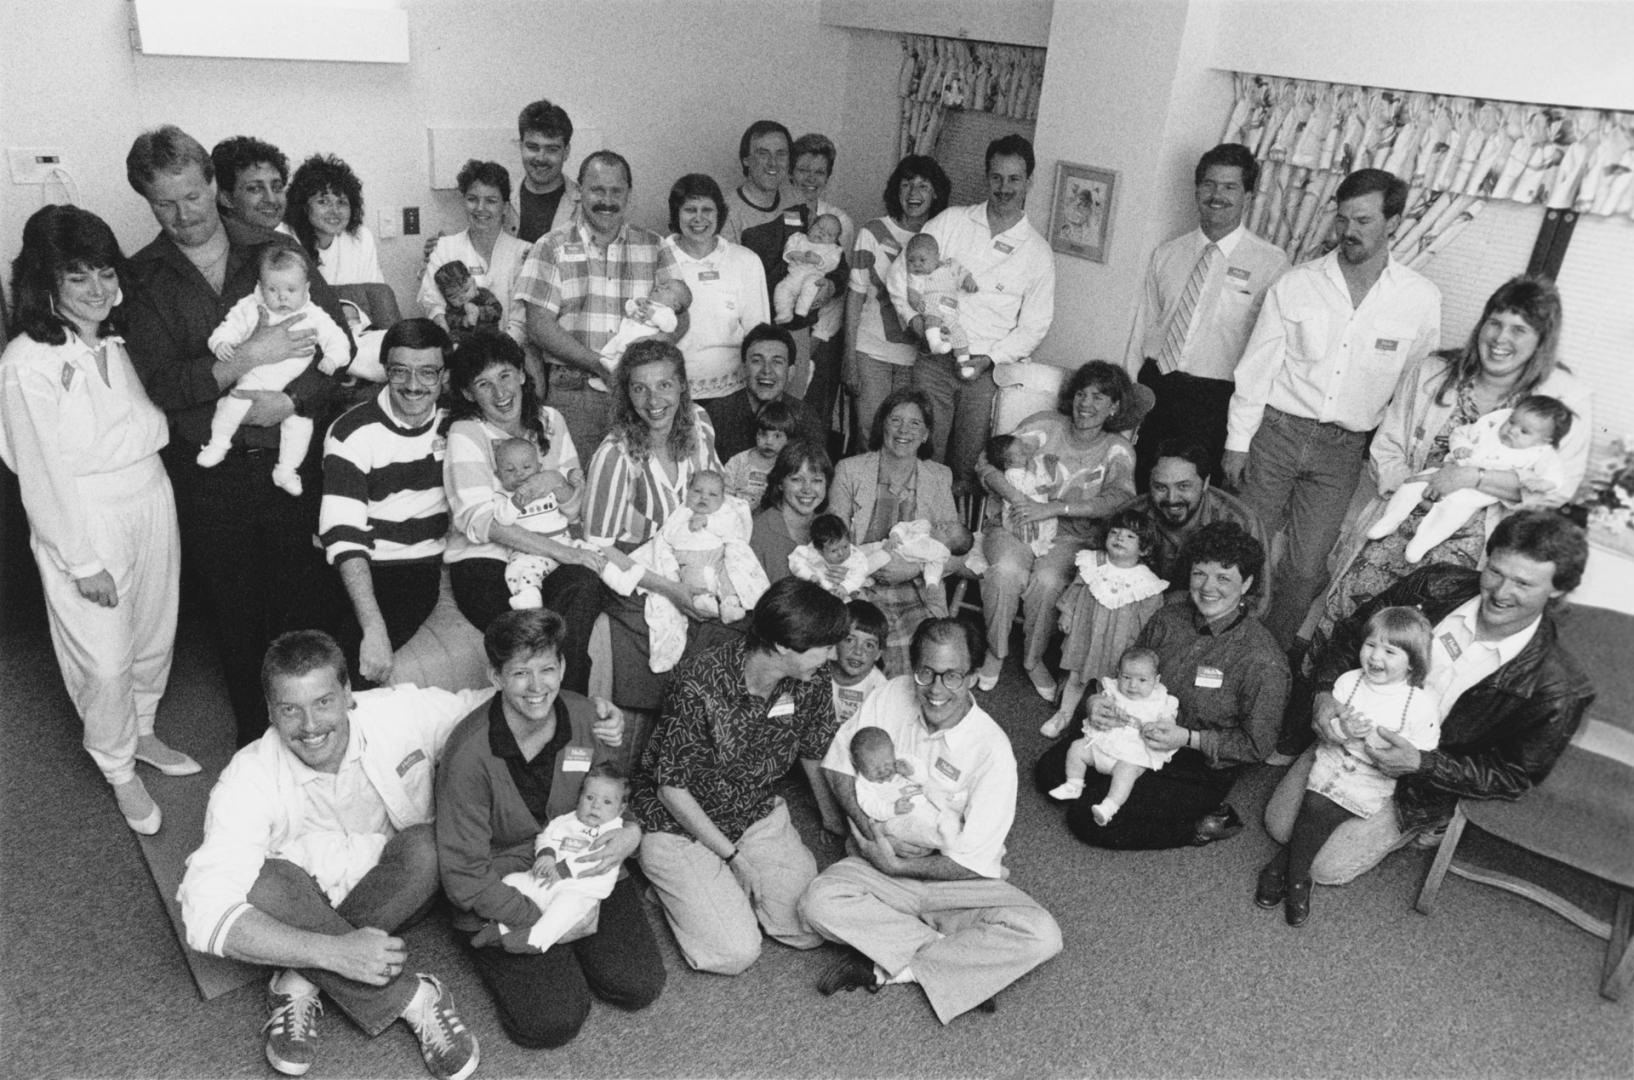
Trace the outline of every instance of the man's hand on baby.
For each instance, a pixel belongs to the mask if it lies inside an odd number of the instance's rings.
[[[302,319],[289,319],[277,324],[269,324],[267,311],[263,307],[259,313],[257,325],[249,337],[237,345],[234,355],[236,362],[259,366],[295,357],[311,357],[316,352],[317,332]]]

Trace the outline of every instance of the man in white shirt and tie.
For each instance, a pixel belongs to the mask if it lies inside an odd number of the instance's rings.
[[[1144,491],[1159,443],[1176,437],[1199,441],[1209,453],[1211,480],[1220,483],[1219,461],[1225,445],[1227,410],[1234,387],[1234,372],[1269,288],[1291,265],[1284,251],[1247,230],[1242,220],[1257,183],[1259,166],[1246,146],[1223,143],[1203,154],[1193,172],[1199,227],[1157,247],[1151,258],[1125,361],[1129,373],[1154,391],[1157,402],[1143,423],[1137,448],[1136,487]]]
[[[1313,599],[1327,583],[1326,558],[1336,540],[1364,463],[1368,436],[1381,420],[1401,372],[1440,346],[1440,293],[1429,280],[1389,256],[1389,244],[1404,211],[1408,184],[1381,169],[1361,169],[1347,176],[1337,189],[1338,208],[1333,227],[1340,244],[1333,252],[1290,270],[1272,285],[1235,375],[1222,470],[1272,536],[1285,530],[1287,544],[1273,571],[1270,609],[1264,623],[1285,649],[1291,647]]]

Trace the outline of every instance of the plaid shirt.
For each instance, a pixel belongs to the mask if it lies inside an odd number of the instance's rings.
[[[647,297],[657,282],[681,277],[673,255],[663,247],[658,234],[626,224],[607,247],[600,247],[583,223],[576,220],[539,238],[531,248],[515,281],[511,322],[526,322],[525,304],[538,304],[559,321],[561,327],[590,349],[598,352],[615,335],[629,300]]]

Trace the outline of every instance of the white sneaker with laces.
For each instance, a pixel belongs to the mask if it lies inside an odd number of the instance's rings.
[[[419,1040],[423,1059],[430,1074],[440,1080],[467,1080],[477,1068],[480,1055],[477,1039],[468,1029],[455,1010],[452,996],[435,976],[419,972],[420,987],[402,1015]]]
[[[290,1076],[302,1076],[309,1070],[316,1057],[317,1018],[323,1011],[318,989],[296,971],[283,971],[274,975],[269,984],[269,1001],[273,1010],[264,1027],[266,1059],[278,1072]]]

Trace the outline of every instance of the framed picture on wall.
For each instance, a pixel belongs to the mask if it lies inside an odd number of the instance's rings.
[[[1106,263],[1118,174],[1112,170],[1062,162],[1057,163],[1054,193],[1049,225],[1049,240],[1054,251],[1101,263]]]

